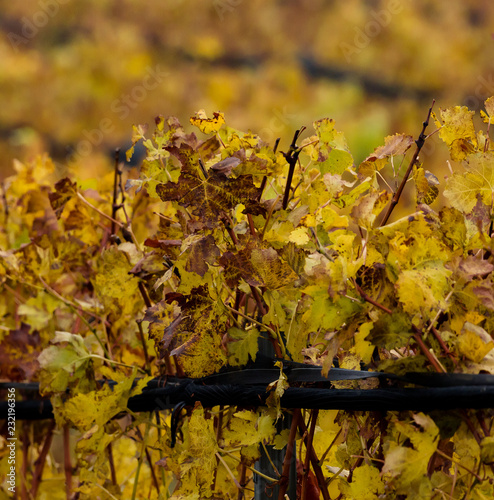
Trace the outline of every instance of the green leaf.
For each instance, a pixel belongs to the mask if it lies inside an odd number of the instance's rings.
[[[409,341],[412,334],[412,324],[409,316],[399,312],[394,312],[390,315],[384,314],[375,322],[374,327],[370,332],[365,339],[370,342],[375,346],[391,349],[405,346]]]
[[[334,128],[334,120],[326,118],[317,121],[313,124],[320,143],[315,147],[313,157],[322,174],[330,173],[331,174],[341,174],[353,165],[353,158],[349,151],[343,134]]]
[[[52,343],[57,344],[66,343],[66,346],[55,345],[45,348],[41,353],[38,358],[42,371],[40,375],[40,391],[42,394],[51,393],[64,393],[67,388],[72,384],[76,383],[80,380],[85,385],[91,385],[91,380],[89,376],[91,363],[90,353],[83,338],[79,335],[60,331],[55,333]]]

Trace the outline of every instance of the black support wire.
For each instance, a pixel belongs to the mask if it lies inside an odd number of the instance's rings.
[[[290,384],[281,398],[281,408],[334,409],[357,411],[389,411],[412,410],[419,411],[494,408],[494,375],[447,374],[427,373],[409,373],[403,376],[388,373],[361,371],[332,368],[327,377],[322,377],[320,368],[294,363],[285,363],[284,370]],[[266,386],[279,378],[279,368],[251,368],[217,374],[200,379],[189,379],[173,377],[152,379],[140,395],[129,398],[128,409],[134,412],[146,412],[173,408],[177,405],[192,406],[198,401],[205,407],[224,405],[244,407],[264,407],[269,393]],[[54,418],[50,399],[40,399],[38,383],[17,383],[1,382],[0,390],[15,387],[24,399],[16,402],[16,420],[37,420]],[[374,389],[338,389],[333,386],[335,382],[346,380],[358,384],[358,380],[376,378],[381,387]],[[0,415],[7,414],[7,401],[0,401]],[[107,382],[111,387],[115,382]]]

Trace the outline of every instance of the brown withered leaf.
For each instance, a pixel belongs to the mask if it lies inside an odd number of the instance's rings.
[[[473,292],[483,305],[489,310],[494,311],[494,284],[492,279],[482,281],[479,286],[473,288]]]
[[[235,177],[242,175],[251,175],[256,176],[265,175],[269,172],[267,168],[268,164],[267,160],[258,156],[253,152],[249,155],[247,155],[245,149],[241,148],[233,153],[232,158],[237,160],[237,164],[232,166],[232,172]]]
[[[190,295],[175,297],[179,302],[181,311],[179,315],[172,320],[167,312],[166,299],[147,310],[144,320],[150,322],[149,329],[149,334],[155,341],[163,358],[166,352],[177,357],[186,374],[191,377],[197,377],[213,373],[226,363],[226,356],[221,346],[222,337],[226,332],[226,311],[221,301],[214,300],[210,295],[207,286],[201,286],[191,290]]]
[[[360,200],[352,207],[351,216],[359,226],[369,229],[374,224],[375,220],[387,204],[391,197],[391,194],[384,190],[380,192],[374,191],[369,193],[360,198]]]
[[[260,286],[261,282],[258,278],[256,279],[254,270],[249,258],[249,254],[245,249],[235,253],[228,251],[221,256],[219,260],[220,265],[224,268],[223,275],[225,281],[230,288],[235,288],[238,284],[241,277],[249,284],[253,286]]]
[[[163,257],[161,252],[152,251],[145,254],[135,265],[129,272],[130,274],[143,277],[149,274],[153,274],[162,272],[164,267],[163,262]]]
[[[47,234],[53,235],[55,233],[59,230],[57,219],[53,210],[47,209],[42,217],[38,217],[34,219],[32,228],[33,236],[41,236]]]
[[[261,249],[254,248],[252,251],[250,260],[256,272],[260,277],[264,285],[270,289],[276,289],[288,285],[298,278],[295,272],[291,269],[289,265],[281,260],[276,251],[273,248]]]
[[[58,231],[58,221],[49,199],[50,193],[48,193],[43,189],[31,190],[24,194],[21,199],[27,213],[39,215],[34,218],[31,233],[31,237],[39,237],[45,234],[52,234]]]
[[[374,152],[369,156],[367,157],[365,161],[373,161],[391,156],[401,155],[405,153],[408,149],[414,142],[414,140],[412,136],[401,134],[396,134],[392,136],[387,136],[385,139],[385,144],[376,148]]]
[[[485,232],[491,223],[491,210],[490,206],[485,204],[483,200],[480,192],[476,194],[477,199],[476,203],[470,213],[466,214],[465,217],[476,225],[480,232]]]
[[[163,250],[167,250],[170,247],[180,247],[182,243],[182,240],[172,240],[162,239],[148,238],[144,241],[144,245],[148,247],[155,248],[159,248]]]
[[[212,166],[211,169],[219,173],[221,173],[229,177],[233,169],[238,166],[241,162],[240,158],[232,157],[228,157]]]
[[[304,270],[306,258],[306,255],[304,251],[298,247],[293,242],[289,242],[283,247],[282,254],[283,258],[297,275],[301,275]]]
[[[235,287],[238,283],[241,277],[249,284],[255,286],[265,286],[270,289],[277,289],[287,285],[295,281],[299,277],[286,262],[282,261],[277,252],[272,248],[263,248],[255,241],[249,240],[245,247],[235,253],[231,252],[226,252],[219,260],[220,265],[224,266],[224,276],[228,286]]]
[[[56,215],[59,219],[65,205],[72,197],[77,195],[77,185],[68,178],[63,178],[55,184],[55,191],[50,193],[49,193],[48,197],[52,207]]]
[[[39,368],[39,364],[37,359],[40,353],[40,339],[38,331],[30,332],[30,326],[22,322],[20,329],[12,330],[3,338],[0,353],[0,377],[12,381],[30,380]]]
[[[165,119],[163,116],[157,116],[155,120],[158,126],[153,134],[153,138],[156,143],[167,143],[176,146],[180,146],[180,144],[185,143],[195,147],[198,143],[197,136],[193,133],[187,134],[177,117],[170,116]],[[164,126],[165,122],[168,127],[168,131],[165,131]]]
[[[425,170],[421,167],[417,167],[414,172],[414,177],[417,203],[422,204],[431,205],[437,197],[439,193],[438,184],[439,186],[439,181],[436,176],[429,171]]]
[[[203,160],[207,160],[213,157],[217,152],[221,145],[216,135],[214,135],[201,142],[197,148],[200,155]]]
[[[494,269],[494,265],[487,261],[477,258],[472,255],[470,255],[465,258],[461,260],[459,264],[459,269],[465,274],[467,279],[470,279],[476,276],[484,276],[491,273]]]
[[[158,184],[155,191],[163,201],[176,201],[183,206],[192,208],[192,214],[196,215],[209,224],[217,223],[219,217],[242,202],[251,213],[256,213],[257,199],[261,190],[255,186],[251,175],[246,175],[235,178],[230,178],[222,172],[212,169],[207,172],[203,172],[199,160],[198,153],[189,146],[183,145],[180,149],[173,147],[165,148],[181,161],[181,174],[177,183],[169,182],[165,184]]]
[[[190,272],[194,272],[203,277],[208,270],[208,264],[214,264],[217,260],[221,253],[218,247],[216,246],[214,238],[211,234],[201,238],[190,245],[188,258],[186,264],[185,269]]]

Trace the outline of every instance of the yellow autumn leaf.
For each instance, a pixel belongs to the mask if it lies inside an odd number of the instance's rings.
[[[301,226],[293,230],[290,234],[288,238],[288,241],[292,242],[299,246],[301,246],[305,245],[310,242],[310,237],[308,233],[308,228],[304,227]]]
[[[234,414],[224,432],[223,437],[226,445],[233,447],[240,446],[249,446],[260,443],[260,441],[256,427],[257,415],[249,411],[241,411]]]
[[[395,285],[397,290],[398,299],[402,304],[404,311],[411,314],[420,313],[435,315],[435,310],[446,307],[444,300],[450,289],[448,278],[451,272],[443,268],[429,268],[418,270],[404,270],[400,275]]]
[[[135,369],[133,375],[125,378],[111,388],[106,384],[100,389],[84,393],[79,393],[72,397],[61,406],[56,408],[57,417],[63,422],[70,422],[81,430],[87,431],[96,425],[102,428],[108,421],[127,407],[127,403],[132,391],[132,385],[137,372]]]
[[[489,97],[484,103],[484,104],[486,111],[481,110],[480,113],[483,119],[484,123],[487,123],[494,124],[494,97]]]
[[[474,111],[470,111],[466,106],[456,106],[439,111],[443,121],[443,125],[434,114],[436,126],[440,128],[439,135],[444,142],[450,147],[450,153],[453,160],[460,161],[466,157],[465,149],[471,147],[477,147],[477,138],[473,122]]]
[[[376,500],[382,496],[385,492],[385,484],[378,469],[368,464],[363,464],[363,465],[355,469],[349,491],[353,500]]]
[[[129,274],[131,266],[125,254],[114,247],[110,247],[103,254],[98,264],[98,272],[92,281],[97,295],[108,312],[112,312],[115,316],[117,322],[122,323],[128,321],[127,317],[137,311],[142,306],[142,298],[140,295],[138,287],[138,278]]]
[[[271,383],[268,387],[271,391],[266,401],[267,406],[275,410],[278,419],[282,414],[280,405],[280,401],[282,396],[285,391],[289,386],[288,378],[283,371],[283,364],[280,362],[276,362],[275,364],[280,370],[280,374],[278,380]]]
[[[414,422],[400,421],[394,419],[394,432],[398,433],[403,436],[398,442],[394,437],[390,436],[386,439],[387,443],[384,446],[385,450],[385,462],[382,471],[396,478],[398,483],[403,490],[407,490],[413,482],[422,478],[427,474],[427,466],[432,455],[436,450],[439,443],[439,430],[432,418],[422,413],[413,415]],[[410,445],[404,445],[404,438],[408,438]]]
[[[486,151],[486,152],[471,154],[463,164],[465,171],[461,173],[455,172],[446,182],[446,187],[444,191],[444,196],[450,201],[451,205],[464,213],[470,213],[480,198],[483,203],[489,207],[493,206],[494,186],[494,151]]]
[[[207,118],[206,112],[204,110],[200,110],[194,116],[190,118],[190,123],[195,126],[199,128],[200,131],[206,134],[210,134],[212,132],[217,132],[225,122],[224,118],[224,114],[220,112],[214,112],[212,118]]]
[[[481,327],[468,322],[466,322],[463,327],[462,331],[458,337],[456,345],[460,355],[464,356],[472,361],[479,364],[484,358],[494,347],[494,342],[490,340],[490,335]]]
[[[364,322],[359,328],[355,335],[354,339],[355,345],[350,349],[357,357],[365,363],[369,363],[375,348],[373,344],[366,339],[375,324],[372,322]]]
[[[204,410],[201,405],[197,403],[189,419],[185,422],[183,428],[185,445],[176,451],[180,454],[176,458],[180,466],[180,475],[181,481],[180,486],[175,492],[178,498],[182,498],[178,495],[186,495],[196,494],[198,498],[209,498],[212,492],[211,488],[217,461],[216,454],[219,450],[213,425],[213,420],[204,418]]]
[[[375,191],[363,196],[353,208],[351,214],[353,218],[357,223],[360,226],[366,229],[371,229],[377,217],[387,204],[391,197],[390,193],[384,190],[380,192]]]

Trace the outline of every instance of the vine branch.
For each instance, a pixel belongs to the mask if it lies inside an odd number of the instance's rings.
[[[299,421],[301,420],[301,414],[300,409],[294,409],[292,420],[289,437],[284,460],[282,473],[279,484],[278,500],[283,500],[289,484],[289,475],[290,465],[292,461],[293,457],[293,453],[295,446],[295,442],[296,432],[299,425]]]
[[[403,190],[412,170],[418,159],[419,154],[425,142],[426,136],[425,131],[429,123],[430,118],[435,101],[433,100],[426,119],[423,123],[423,127],[418,139],[415,141],[416,145],[416,149],[405,174],[400,185],[398,189],[395,193],[391,201],[387,211],[381,222],[380,227],[384,226],[388,221],[390,216],[398,202],[402,194]]]
[[[287,207],[290,193],[290,189],[296,164],[301,150],[297,148],[296,143],[300,135],[305,129],[305,126],[295,132],[292,142],[289,149],[288,153],[282,153],[286,160],[289,165],[289,169],[287,179],[283,200],[282,207],[285,210]]]
[[[302,435],[304,435],[304,439],[306,446],[307,453],[310,457],[310,460],[322,495],[324,500],[330,500],[330,496],[327,487],[326,481],[320,465],[323,459],[319,460],[311,443],[309,446],[308,439],[307,428],[303,419],[299,419],[299,430]]]
[[[119,158],[120,148],[116,148],[115,151],[114,175],[113,192],[112,212],[111,231],[111,235],[115,234],[116,230],[116,213],[119,207],[117,203],[118,189],[118,179],[120,174],[119,163]]]

